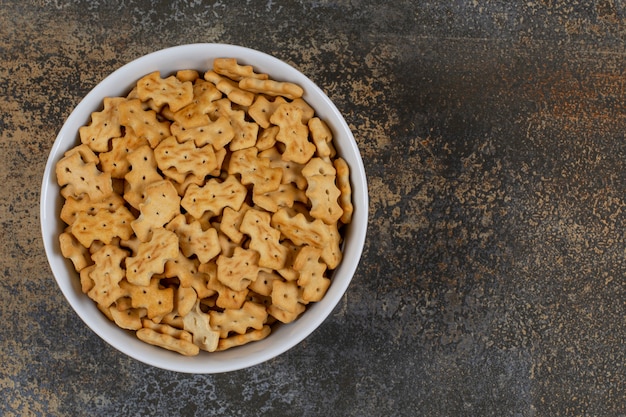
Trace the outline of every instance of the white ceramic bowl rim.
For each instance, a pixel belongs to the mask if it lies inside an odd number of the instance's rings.
[[[45,169],[41,188],[40,217],[44,247],[56,281],[67,300],[86,325],[113,347],[137,360],[162,369],[188,373],[220,373],[246,368],[276,357],[299,343],[311,333],[330,315],[345,293],[359,263],[366,236],[368,209],[367,183],[363,163],[355,140],[348,126],[338,110],[322,90],[300,72],[283,61],[261,52],[240,46],[208,43],[183,45],[160,50],[141,57],[117,69],[90,91],[67,118],[52,147]],[[270,73],[273,78],[300,84],[305,90],[304,99],[315,109],[318,116],[328,123],[335,136],[335,147],[350,167],[355,209],[352,222],[346,231],[343,261],[334,273],[332,285],[321,302],[311,304],[306,312],[292,324],[278,326],[267,339],[222,352],[211,353],[203,352],[197,357],[187,357],[140,342],[132,333],[120,329],[106,318],[97,308],[94,302],[82,293],[79,281],[69,261],[62,257],[57,237],[64,227],[59,215],[62,204],[54,169],[57,162],[69,148],[79,143],[77,133],[79,128],[89,122],[91,112],[101,109],[103,98],[109,96],[124,96],[142,75],[158,70],[164,75],[183,69],[195,69],[205,71],[212,66],[212,60],[217,57],[235,57],[240,63],[252,65],[259,71]]]

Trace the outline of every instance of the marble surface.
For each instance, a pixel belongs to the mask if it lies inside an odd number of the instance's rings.
[[[626,8],[621,1],[407,1],[376,2],[371,0],[174,2],[135,0],[123,1],[0,1],[0,231],[0,398],[0,416],[150,415],[221,416],[626,416],[626,243],[623,235],[626,216],[626,105]],[[246,370],[217,375],[178,374],[149,367],[114,351],[86,327],[65,301],[48,267],[40,236],[38,203],[43,168],[55,136],[76,103],[109,72],[140,55],[165,47],[194,42],[232,43],[258,49],[289,62],[319,84],[336,104],[354,131],[368,173],[370,200],[368,237],[363,257],[348,293],[331,317],[310,337],[279,358]]]

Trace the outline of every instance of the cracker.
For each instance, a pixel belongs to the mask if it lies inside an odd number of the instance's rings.
[[[270,117],[281,104],[288,103],[283,97],[276,97],[273,101],[269,101],[264,95],[258,95],[253,104],[249,107],[248,112],[249,116],[260,126],[265,129],[267,129],[271,127]]]
[[[246,288],[240,291],[236,291],[221,283],[218,278],[217,265],[214,261],[206,264],[201,264],[199,268],[202,272],[207,273],[209,277],[209,281],[207,286],[210,290],[215,291],[218,295],[215,301],[216,307],[223,309],[236,309],[240,308],[246,300],[249,292],[250,291]]]
[[[244,345],[251,342],[259,341],[267,337],[271,332],[270,326],[266,325],[258,330],[253,330],[249,331],[244,334],[240,335],[239,334],[220,339],[216,351],[223,351],[235,347]]]
[[[230,333],[245,334],[248,329],[254,329],[258,330],[262,329],[267,317],[267,312],[265,306],[247,300],[240,309],[226,309],[222,312],[216,311],[209,311],[211,327],[220,332],[220,337],[224,338],[228,337]]]
[[[96,163],[93,159],[85,158],[81,152],[73,152],[65,156],[56,164],[56,174],[59,185],[66,188],[71,191],[70,196],[79,197],[84,193],[88,195],[91,200],[96,201],[105,198],[113,193],[111,177],[110,173],[102,172],[97,168]]]
[[[251,207],[244,202],[239,210],[235,210],[229,207],[224,208],[220,225],[220,231],[226,235],[233,242],[238,244],[242,242],[244,235],[239,229],[244,216],[247,210]]]
[[[141,340],[147,343],[179,353],[186,356],[196,356],[199,352],[199,347],[192,343],[185,340],[182,340],[169,335],[160,333],[154,330],[146,328],[141,328],[136,333],[137,337]]]
[[[111,140],[111,151],[99,153],[100,165],[103,172],[109,172],[112,178],[123,179],[130,170],[131,163],[128,160],[128,154],[141,146],[148,145],[147,138],[137,136],[132,129],[127,129],[124,136],[115,138]]]
[[[204,75],[205,80],[212,82],[216,87],[220,91],[224,94],[233,102],[243,106],[250,106],[255,98],[254,94],[239,87],[238,83],[213,71],[207,71]]]
[[[286,184],[293,183],[298,189],[302,190],[306,189],[307,185],[306,179],[302,173],[302,169],[306,166],[292,161],[283,160],[282,155],[276,147],[271,147],[259,153],[259,156],[263,158],[268,158],[270,161],[270,167],[275,168],[280,168],[282,171],[282,176],[281,183]]]
[[[282,280],[281,276],[271,270],[263,269],[259,269],[257,279],[249,284],[248,289],[257,293],[264,296],[270,296],[272,292],[274,282],[277,280]]]
[[[252,281],[256,280],[259,268],[259,254],[257,251],[244,249],[240,247],[236,247],[231,257],[220,255],[217,259],[217,277],[220,282],[234,291],[242,291],[247,288],[248,284]]]
[[[221,98],[222,94],[213,84],[202,79],[198,79],[194,82],[193,89],[193,99],[191,103],[172,114],[172,120],[177,124],[184,128],[191,128],[205,125],[209,123],[210,119],[208,114],[210,110],[212,102]]]
[[[190,104],[193,98],[193,87],[191,81],[182,81],[173,75],[166,78],[161,78],[160,73],[156,71],[142,77],[137,83],[137,95],[140,100],[145,102],[151,100],[159,107],[167,105],[171,111],[175,112]]]
[[[177,79],[181,81],[182,82],[187,82],[185,81],[193,82],[199,79],[200,75],[198,71],[191,69],[185,69],[183,70],[178,70],[175,75]]]
[[[87,248],[80,243],[70,232],[64,232],[59,235],[60,250],[63,256],[71,261],[76,271],[79,272],[84,268],[92,264],[90,254]]]
[[[252,66],[239,64],[235,58],[216,58],[213,62],[213,69],[216,73],[227,77],[233,80],[238,81],[243,78],[254,78],[263,80],[269,78],[268,74],[258,73],[255,72]]]
[[[291,100],[299,98],[304,94],[304,90],[298,85],[294,83],[271,80],[262,80],[255,78],[248,77],[240,80],[238,85],[240,89],[259,94],[264,94],[272,96],[282,96]]]
[[[144,137],[148,142],[153,149],[164,139],[171,136],[169,121],[160,121],[155,110],[144,110],[141,100],[137,99],[132,99],[120,103],[119,108],[119,113],[120,123],[124,126],[133,130],[134,134],[140,137]]]
[[[334,160],[334,165],[336,170],[337,180],[337,185],[340,191],[339,203],[343,212],[339,220],[344,224],[348,224],[351,222],[352,216],[354,210],[352,202],[352,191],[350,181],[350,172],[349,167],[345,160],[340,157]]]
[[[246,113],[241,110],[232,110],[230,117],[230,121],[234,131],[234,136],[229,144],[229,148],[232,152],[250,147],[256,144],[259,129],[259,125],[253,122],[246,121]]]
[[[257,138],[255,145],[259,151],[263,151],[271,148],[276,145],[276,137],[280,129],[278,126],[272,126],[264,129],[260,129]]]
[[[343,210],[337,201],[341,194],[335,183],[336,177],[333,175],[315,175],[306,177],[308,184],[306,195],[311,204],[311,208],[310,213],[312,217],[323,220],[326,224],[332,224],[337,222],[343,214]]]
[[[164,272],[164,276],[168,278],[177,278],[179,281],[179,288],[192,288],[196,293],[199,299],[203,299],[214,295],[216,291],[208,288],[208,285],[210,277],[207,273],[200,271],[200,261],[196,258],[191,259],[187,257],[180,251],[179,254],[175,259],[170,259],[165,263]]]
[[[280,168],[271,168],[269,158],[258,157],[258,149],[254,147],[244,149],[233,152],[230,159],[228,167],[228,174],[241,174],[241,183],[245,185],[253,185],[253,191],[260,194],[276,190],[281,183],[282,171]]]
[[[287,256],[287,248],[281,245],[280,241],[281,233],[270,225],[271,219],[270,213],[254,209],[249,209],[245,214],[240,226],[240,231],[246,234],[250,237],[249,248],[259,253],[258,264],[259,267],[278,270],[284,267]]]
[[[202,178],[206,176],[217,167],[217,162],[214,149],[211,145],[197,147],[194,141],[190,140],[179,143],[176,137],[170,136],[162,141],[154,150],[154,153],[158,168],[165,172],[166,171],[172,169],[181,174],[184,179],[188,174],[192,174],[197,177]]]
[[[137,237],[143,242],[149,241],[153,229],[162,228],[172,219],[180,213],[180,197],[171,182],[163,180],[150,184],[145,190],[145,198],[143,203],[139,204],[140,216],[130,223]]]
[[[196,302],[190,312],[183,317],[183,321],[184,329],[192,334],[194,344],[205,351],[212,352],[217,350],[220,337],[220,333],[212,328],[210,324],[210,316],[202,311],[200,307],[200,303]]]
[[[329,225],[318,219],[311,221],[307,220],[305,216],[300,213],[293,216],[289,215],[286,209],[280,208],[272,217],[271,225],[279,230],[283,235],[297,245],[308,245],[322,249],[322,258],[326,263],[330,269],[336,268],[341,260],[342,254],[339,245],[341,239],[336,224]]]
[[[163,178],[157,169],[157,165],[154,153],[150,146],[140,146],[140,147],[129,153],[127,158],[131,165],[131,170],[125,176],[127,185],[123,197],[133,208],[138,209],[140,204],[144,201],[145,195],[145,189],[151,184],[163,180]]]
[[[124,280],[120,282],[120,286],[131,299],[132,308],[145,308],[147,317],[151,319],[157,317],[163,316],[173,311],[174,305],[174,288],[161,288],[159,278],[150,278],[148,285],[136,285]]]
[[[273,124],[278,125],[280,129],[275,139],[285,145],[285,150],[282,154],[282,158],[287,161],[292,161],[297,163],[306,164],[314,154],[316,150],[315,145],[309,141],[309,131],[307,126],[302,123],[302,109],[296,106],[289,104],[281,104],[272,115],[270,120]]]
[[[91,122],[86,126],[79,128],[79,135],[82,143],[87,145],[95,152],[107,152],[109,149],[109,144],[112,139],[121,136],[121,126],[119,118],[118,109],[119,104],[127,99],[119,97],[105,97],[103,100],[103,110],[91,113]]]
[[[125,296],[125,290],[120,287],[120,283],[125,276],[125,272],[121,265],[126,258],[128,253],[115,245],[105,245],[91,256],[95,266],[89,275],[94,285],[88,292],[88,296],[103,307],[108,307],[121,297]]]
[[[260,194],[261,193],[253,193],[253,202],[258,206],[270,212],[276,212],[278,209],[287,207],[290,208],[294,206],[295,202],[299,201],[305,203],[309,201],[304,191],[297,188],[291,184],[280,184],[276,190]]]
[[[318,156],[323,158],[327,158],[331,156],[331,149],[329,145],[332,141],[333,138],[332,133],[324,121],[317,117],[313,117],[308,121],[308,125],[313,143],[315,144],[317,150],[316,152]]]
[[[270,315],[279,321],[286,324],[290,323],[294,321],[304,312],[306,308],[304,304],[298,303],[297,306],[298,310],[295,312],[291,312],[279,308],[275,305],[270,305],[267,309],[269,315]]]
[[[210,143],[216,151],[222,149],[231,142],[235,135],[235,131],[229,120],[226,116],[221,116],[214,121],[208,121],[207,123],[192,127],[184,127],[176,123],[172,124],[171,129],[172,134],[177,138],[178,142],[183,143],[187,141],[193,141],[197,147],[201,147]]]
[[[126,259],[127,275],[127,279],[130,283],[142,286],[148,286],[153,275],[163,273],[167,261],[177,258],[179,251],[179,245],[178,238],[175,233],[163,228],[158,228],[153,230],[150,240],[139,244],[137,254]]]
[[[327,265],[319,260],[323,252],[320,249],[309,246],[304,246],[298,254],[294,262],[294,269],[299,272],[298,284],[302,289],[302,300],[306,302],[316,302],[321,300],[325,294],[331,282],[325,275]]]
[[[146,310],[142,308],[137,309],[133,308],[129,308],[122,310],[118,309],[116,306],[110,306],[109,309],[110,314],[116,324],[120,327],[124,329],[131,330],[137,330],[142,328],[142,320],[146,315]]]
[[[201,263],[206,263],[220,254],[221,250],[218,238],[217,230],[211,227],[206,230],[203,230],[199,221],[193,219],[188,223],[186,218],[183,214],[179,214],[168,224],[166,228],[176,233],[178,237],[180,249],[186,258],[195,255]]]
[[[131,223],[135,218],[125,206],[121,206],[113,212],[106,209],[100,209],[93,215],[83,212],[79,212],[71,226],[71,233],[86,248],[90,247],[93,242],[97,240],[109,245],[114,238],[129,239],[133,232],[132,230]]]
[[[207,211],[213,216],[219,215],[225,207],[230,207],[238,211],[246,198],[247,189],[234,176],[230,175],[223,181],[221,182],[215,179],[211,179],[202,187],[198,186],[194,184],[190,185],[181,201],[181,206],[196,219],[200,219]]]
[[[292,281],[274,280],[271,294],[272,304],[276,307],[291,313],[295,313],[302,310],[299,306],[299,288],[298,283]]]
[[[195,290],[191,287],[184,287],[180,286],[175,288],[174,301],[174,310],[178,315],[183,317],[190,313],[190,312],[198,300],[198,296]]]

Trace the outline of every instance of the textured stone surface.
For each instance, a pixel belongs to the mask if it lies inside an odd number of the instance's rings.
[[[624,228],[626,217],[626,108],[623,101],[626,91],[626,9],[619,1],[390,1],[383,6],[370,0],[241,2],[91,1],[5,1],[0,2],[0,181],[0,321],[0,415],[172,415],[503,416],[626,415],[626,273]],[[237,43],[275,55],[302,70],[330,95],[353,129],[363,155],[370,186],[370,224],[363,259],[347,295],[332,316],[312,336],[281,357],[250,369],[222,375],[182,375],[147,367],[116,352],[89,330],[65,302],[47,266],[39,231],[38,202],[42,172],[55,135],[79,99],[112,70],[141,55],[164,47],[193,42]]]

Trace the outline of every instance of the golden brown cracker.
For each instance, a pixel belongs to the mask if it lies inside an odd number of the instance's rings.
[[[269,325],[265,325],[260,329],[256,330],[251,330],[243,334],[238,334],[224,338],[220,339],[216,351],[223,351],[235,347],[244,345],[251,342],[259,341],[267,337],[271,333],[271,329]]]
[[[143,203],[139,204],[140,215],[137,219],[131,222],[131,227],[140,241],[145,242],[149,240],[153,230],[157,228],[163,228],[172,219],[180,213],[180,198],[173,184],[165,179],[151,184],[145,190],[145,197]]]
[[[140,204],[144,201],[145,195],[145,189],[151,184],[163,180],[163,178],[157,169],[157,165],[154,153],[151,147],[146,145],[140,147],[129,153],[127,158],[131,165],[131,170],[125,175],[126,183],[126,187],[123,198],[133,207],[138,210]]]
[[[79,272],[84,268],[92,264],[91,257],[88,249],[84,246],[69,232],[62,232],[59,236],[60,249],[63,256],[71,261],[76,271]]]
[[[174,305],[174,288],[161,288],[159,278],[150,278],[148,285],[136,285],[124,280],[119,283],[121,287],[131,299],[132,308],[145,308],[147,316],[150,319],[163,316],[173,311]]]
[[[264,94],[272,96],[282,96],[291,100],[299,98],[304,94],[304,90],[298,85],[294,83],[281,81],[269,80],[259,80],[261,79],[247,77],[240,80],[238,85],[240,89],[252,92],[258,94]]]
[[[125,296],[125,290],[120,287],[120,283],[125,276],[125,272],[121,265],[128,255],[126,251],[121,249],[115,245],[105,245],[91,256],[95,266],[89,275],[94,285],[88,292],[88,296],[100,305],[104,307],[108,307],[121,297]]]
[[[201,147],[197,147],[194,141],[189,140],[180,144],[175,136],[170,136],[162,141],[154,150],[154,153],[158,168],[162,171],[173,169],[184,177],[189,174],[193,174],[197,177],[202,178],[206,176],[217,167],[217,162],[214,149],[211,145],[206,145]]]
[[[158,228],[153,230],[150,240],[139,244],[137,255],[127,258],[126,262],[127,272],[126,277],[129,282],[141,286],[145,286],[149,285],[151,279],[154,274],[160,274],[164,272],[165,264],[167,261],[177,258],[179,251],[179,245],[178,238],[175,233],[163,228]]]
[[[185,340],[182,340],[170,335],[160,333],[154,330],[146,328],[142,328],[137,330],[136,334],[138,338],[146,343],[150,344],[176,352],[186,356],[194,356],[199,354],[199,347],[192,343]]]
[[[221,214],[224,207],[230,207],[238,211],[246,197],[247,189],[234,176],[229,175],[224,181],[220,182],[216,179],[211,179],[202,187],[193,184],[189,186],[181,202],[181,206],[196,219],[200,219],[207,211],[213,216]]]
[[[322,249],[322,258],[331,270],[336,268],[341,260],[342,254],[339,245],[341,238],[336,225],[329,225],[318,219],[311,221],[307,220],[305,216],[300,213],[293,216],[289,215],[286,209],[281,208],[273,215],[271,224],[276,228],[280,230],[283,235],[297,245],[308,245]]]
[[[259,268],[259,252],[252,250],[244,249],[240,247],[236,247],[231,257],[220,255],[217,259],[217,277],[220,282],[234,291],[243,291],[248,285],[252,281],[256,280]]]
[[[276,97],[272,102],[262,95],[258,95],[252,105],[248,109],[249,116],[262,128],[267,129],[271,127],[270,118],[276,109],[282,104],[288,102],[282,97]]]
[[[222,75],[236,81],[238,81],[243,78],[269,79],[268,74],[260,73],[256,73],[251,65],[240,65],[235,58],[216,58],[213,62],[213,71],[218,74]]]
[[[59,185],[71,189],[71,195],[75,197],[80,197],[83,193],[87,194],[92,201],[96,201],[105,198],[113,193],[111,177],[110,173],[103,172],[98,169],[94,161],[86,162],[80,152],[74,152],[63,157],[56,165],[56,174]]]
[[[296,162],[302,164],[307,163],[315,153],[316,149],[315,145],[309,141],[309,131],[307,126],[302,123],[302,110],[298,107],[287,103],[278,107],[272,115],[270,120],[273,124],[278,125],[280,129],[275,139],[285,145],[285,151],[281,154],[284,160]]]
[[[321,300],[325,294],[331,282],[325,275],[327,265],[319,260],[322,255],[321,249],[308,246],[304,246],[298,254],[294,262],[294,269],[299,272],[298,284],[302,289],[302,299],[306,302],[316,302]]]
[[[111,151],[99,153],[100,165],[103,172],[110,172],[112,178],[123,179],[126,174],[130,171],[130,163],[127,157],[129,153],[141,146],[148,145],[148,142],[146,138],[137,136],[132,129],[127,129],[124,136],[112,139],[111,144]]]
[[[259,253],[258,264],[259,267],[277,270],[284,267],[287,256],[287,248],[281,245],[280,241],[281,233],[270,225],[271,219],[270,213],[254,209],[250,209],[245,213],[239,230],[250,237],[249,248]]]
[[[95,152],[108,152],[111,139],[121,136],[121,126],[119,118],[118,107],[120,103],[127,99],[119,97],[105,97],[103,100],[103,110],[91,113],[91,122],[87,125],[79,128],[79,135],[82,143],[87,145]]]
[[[184,329],[192,334],[193,339],[193,343],[205,351],[212,352],[217,350],[220,337],[220,333],[212,328],[210,324],[210,316],[202,311],[200,307],[200,303],[197,302],[188,314],[184,315],[183,320]]]
[[[127,128],[132,129],[135,135],[139,137],[144,137],[149,143],[153,149],[164,139],[171,136],[169,121],[160,121],[155,110],[144,110],[142,103],[139,99],[123,101],[119,106],[119,113],[120,123]]]
[[[183,214],[179,214],[168,224],[166,228],[176,233],[179,239],[179,245],[181,250],[185,257],[190,257],[195,255],[201,263],[206,263],[220,254],[221,248],[219,243],[217,230],[211,227],[206,230],[203,229],[199,221],[193,219],[188,223],[186,218]]]
[[[167,105],[171,111],[176,112],[190,103],[193,98],[193,84],[189,81],[182,81],[173,75],[166,78],[162,78],[159,72],[155,71],[142,77],[137,83],[137,95],[140,100],[145,102],[152,100],[159,108],[165,105]]]
[[[282,169],[278,168],[271,168],[269,158],[258,157],[258,151],[256,147],[251,147],[233,152],[229,161],[228,170],[228,174],[237,174],[241,175],[241,183],[245,185],[253,185],[254,192],[262,194],[271,191],[276,190],[281,183]]]
[[[226,309],[222,312],[216,311],[209,311],[211,327],[220,332],[220,337],[224,338],[228,337],[230,333],[245,334],[248,329],[253,329],[260,330],[263,326],[267,317],[267,312],[265,306],[248,301],[246,301],[240,309]]]
[[[349,224],[351,221],[354,209],[352,202],[352,191],[350,181],[350,173],[349,166],[343,158],[338,157],[338,158],[334,160],[334,165],[336,170],[337,180],[337,185],[340,191],[339,203],[343,211],[343,213],[339,220],[344,224]]]
[[[113,212],[105,209],[100,209],[93,215],[83,212],[79,212],[71,226],[71,232],[82,245],[88,248],[96,240],[101,241],[106,244],[110,244],[114,238],[129,239],[133,232],[132,231],[131,223],[135,218],[125,206],[122,206]]]

